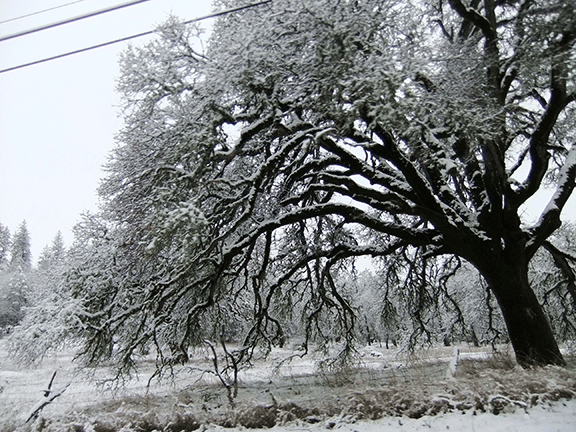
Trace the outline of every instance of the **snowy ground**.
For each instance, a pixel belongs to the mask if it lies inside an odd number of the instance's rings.
[[[393,350],[365,348],[360,366],[343,373],[318,372],[314,357],[298,358],[278,369],[274,367],[288,355],[288,351],[277,350],[265,361],[256,362],[253,368],[242,373],[239,393],[234,410],[228,404],[225,391],[212,376],[200,373],[211,366],[208,352],[199,351],[191,364],[175,369],[174,377],[160,381],[153,380],[150,389],[145,388],[153,369],[153,361],[142,361],[140,379],[128,382],[122,388],[112,392],[97,386],[83,374],[75,371],[69,353],[48,359],[36,368],[21,368],[7,356],[4,340],[0,341],[0,432],[26,431],[25,420],[47,386],[53,373],[57,371],[52,390],[59,390],[70,384],[63,394],[43,409],[31,430],[79,432],[147,431],[162,430],[170,431],[195,429],[224,430],[245,429],[250,426],[273,427],[270,431],[319,431],[328,429],[363,432],[382,431],[416,431],[433,430],[472,431],[476,430],[537,432],[576,431],[576,360],[571,356],[568,368],[545,368],[534,371],[523,371],[504,357],[500,360],[487,360],[487,351],[461,347],[461,360],[454,378],[447,378],[447,370],[453,355],[451,348],[439,348],[408,356]],[[91,372],[99,378],[109,376],[110,370],[103,368]]]
[[[576,400],[572,400],[549,405],[532,407],[528,411],[518,410],[512,413],[504,413],[497,415],[490,413],[482,413],[474,415],[471,411],[460,413],[454,413],[440,414],[436,416],[425,416],[419,419],[388,417],[374,421],[365,421],[352,424],[340,423],[336,424],[332,429],[344,432],[409,432],[432,431],[468,432],[479,431],[502,432],[574,432],[576,428]],[[315,425],[303,427],[300,425],[293,425],[271,428],[270,432],[287,432],[306,431],[315,432],[324,431],[330,426],[329,421]],[[212,430],[224,430],[219,427]]]

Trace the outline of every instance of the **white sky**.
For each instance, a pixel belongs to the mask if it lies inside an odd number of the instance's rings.
[[[71,228],[84,210],[97,210],[95,191],[103,174],[101,168],[114,144],[114,135],[121,125],[118,115],[118,98],[115,92],[115,80],[118,75],[117,55],[127,46],[126,42],[14,71],[0,74],[0,222],[14,233],[22,220],[26,220],[31,235],[32,251],[35,260],[44,246],[50,244],[57,231],[61,231],[67,246],[72,242]],[[43,58],[153,29],[155,25],[164,21],[172,13],[186,20],[209,14],[211,10],[210,0],[151,0],[145,3],[0,43],[0,69]],[[24,19],[0,25],[0,36],[6,35],[125,2],[127,0],[85,0],[80,3]],[[71,0],[0,0],[0,21],[71,2]],[[546,199],[538,198],[529,209],[530,216],[536,217],[546,204]],[[576,213],[576,199],[574,196],[563,214],[573,220]],[[142,44],[147,38],[139,38],[130,43]],[[209,19],[201,24],[206,28],[211,23]]]
[[[114,135],[121,125],[115,83],[119,72],[117,63],[118,55],[129,43],[125,42],[18,70],[0,74],[0,222],[14,233],[22,221],[26,220],[31,236],[32,250],[35,260],[42,248],[51,242],[59,229],[67,245],[72,241],[71,229],[84,210],[97,210],[95,191],[102,176],[101,168],[114,144]],[[167,18],[170,13],[187,20],[211,13],[211,0],[151,0],[144,3],[15,39],[0,42],[0,70],[9,67],[150,30]],[[85,0],[80,3],[31,17],[0,25],[0,37],[126,2],[126,0]],[[0,0],[0,21],[69,3],[73,0]],[[131,40],[131,44],[138,45],[146,41],[146,37]],[[210,25],[211,20],[201,22],[204,29]]]

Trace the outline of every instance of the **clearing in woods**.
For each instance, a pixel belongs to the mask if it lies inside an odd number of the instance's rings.
[[[61,353],[34,367],[21,367],[10,359],[6,350],[6,340],[0,340],[0,432],[31,430],[88,432],[139,431],[187,431],[199,429],[242,428],[271,428],[288,431],[304,427],[308,430],[393,430],[414,431],[441,425],[452,430],[468,430],[472,427],[508,427],[509,423],[529,432],[522,422],[538,427],[554,425],[554,430],[567,431],[576,421],[576,386],[576,357],[567,352],[568,368],[550,367],[528,370],[520,369],[506,351],[494,357],[488,354],[489,348],[460,347],[456,372],[452,378],[450,368],[454,366],[454,349],[444,347],[425,350],[410,354],[374,346],[360,350],[357,364],[344,371],[332,371],[329,367],[319,368],[320,354],[286,360],[291,350],[275,350],[266,359],[255,361],[252,368],[239,372],[238,393],[231,407],[226,389],[215,375],[209,372],[213,366],[211,350],[197,350],[187,365],[179,365],[161,380],[154,378],[147,387],[155,367],[153,355],[143,357],[139,363],[139,377],[121,383],[97,385],[94,381],[111,378],[111,368],[76,371],[71,353]],[[41,410],[36,420],[24,423],[41,400],[55,371],[56,375],[50,389],[53,395],[69,385],[64,392]]]

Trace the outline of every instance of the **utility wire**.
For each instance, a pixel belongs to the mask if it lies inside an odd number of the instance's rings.
[[[95,49],[122,42],[132,39],[152,34],[156,32],[156,30],[149,31],[122,38],[92,46],[69,52],[50,57],[5,69],[0,70],[0,74],[16,70],[30,66],[62,58]],[[271,0],[267,0],[257,3],[243,6],[225,10],[212,14],[197,18],[192,19],[184,22],[184,24],[189,24],[193,22],[197,22],[203,20],[213,18],[231,13],[250,8],[270,3],[273,1]]]
[[[20,16],[1,21],[0,20],[0,24],[4,24],[10,22],[22,19],[54,10],[65,7],[85,1],[86,0],[76,0],[76,1],[46,9],[35,12]]]
[[[57,22],[41,26],[31,29],[19,32],[6,36],[0,37],[0,42],[12,39],[44,30],[92,17],[124,8],[146,2],[151,0],[133,0],[122,4],[92,12],[72,18],[68,18]]]

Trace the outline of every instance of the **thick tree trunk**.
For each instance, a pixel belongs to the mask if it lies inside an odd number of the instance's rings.
[[[520,256],[516,256],[495,260],[491,259],[489,265],[482,268],[481,272],[486,279],[499,304],[518,363],[523,367],[550,365],[566,365],[560,351],[548,319],[534,292],[529,285],[527,267]]]

